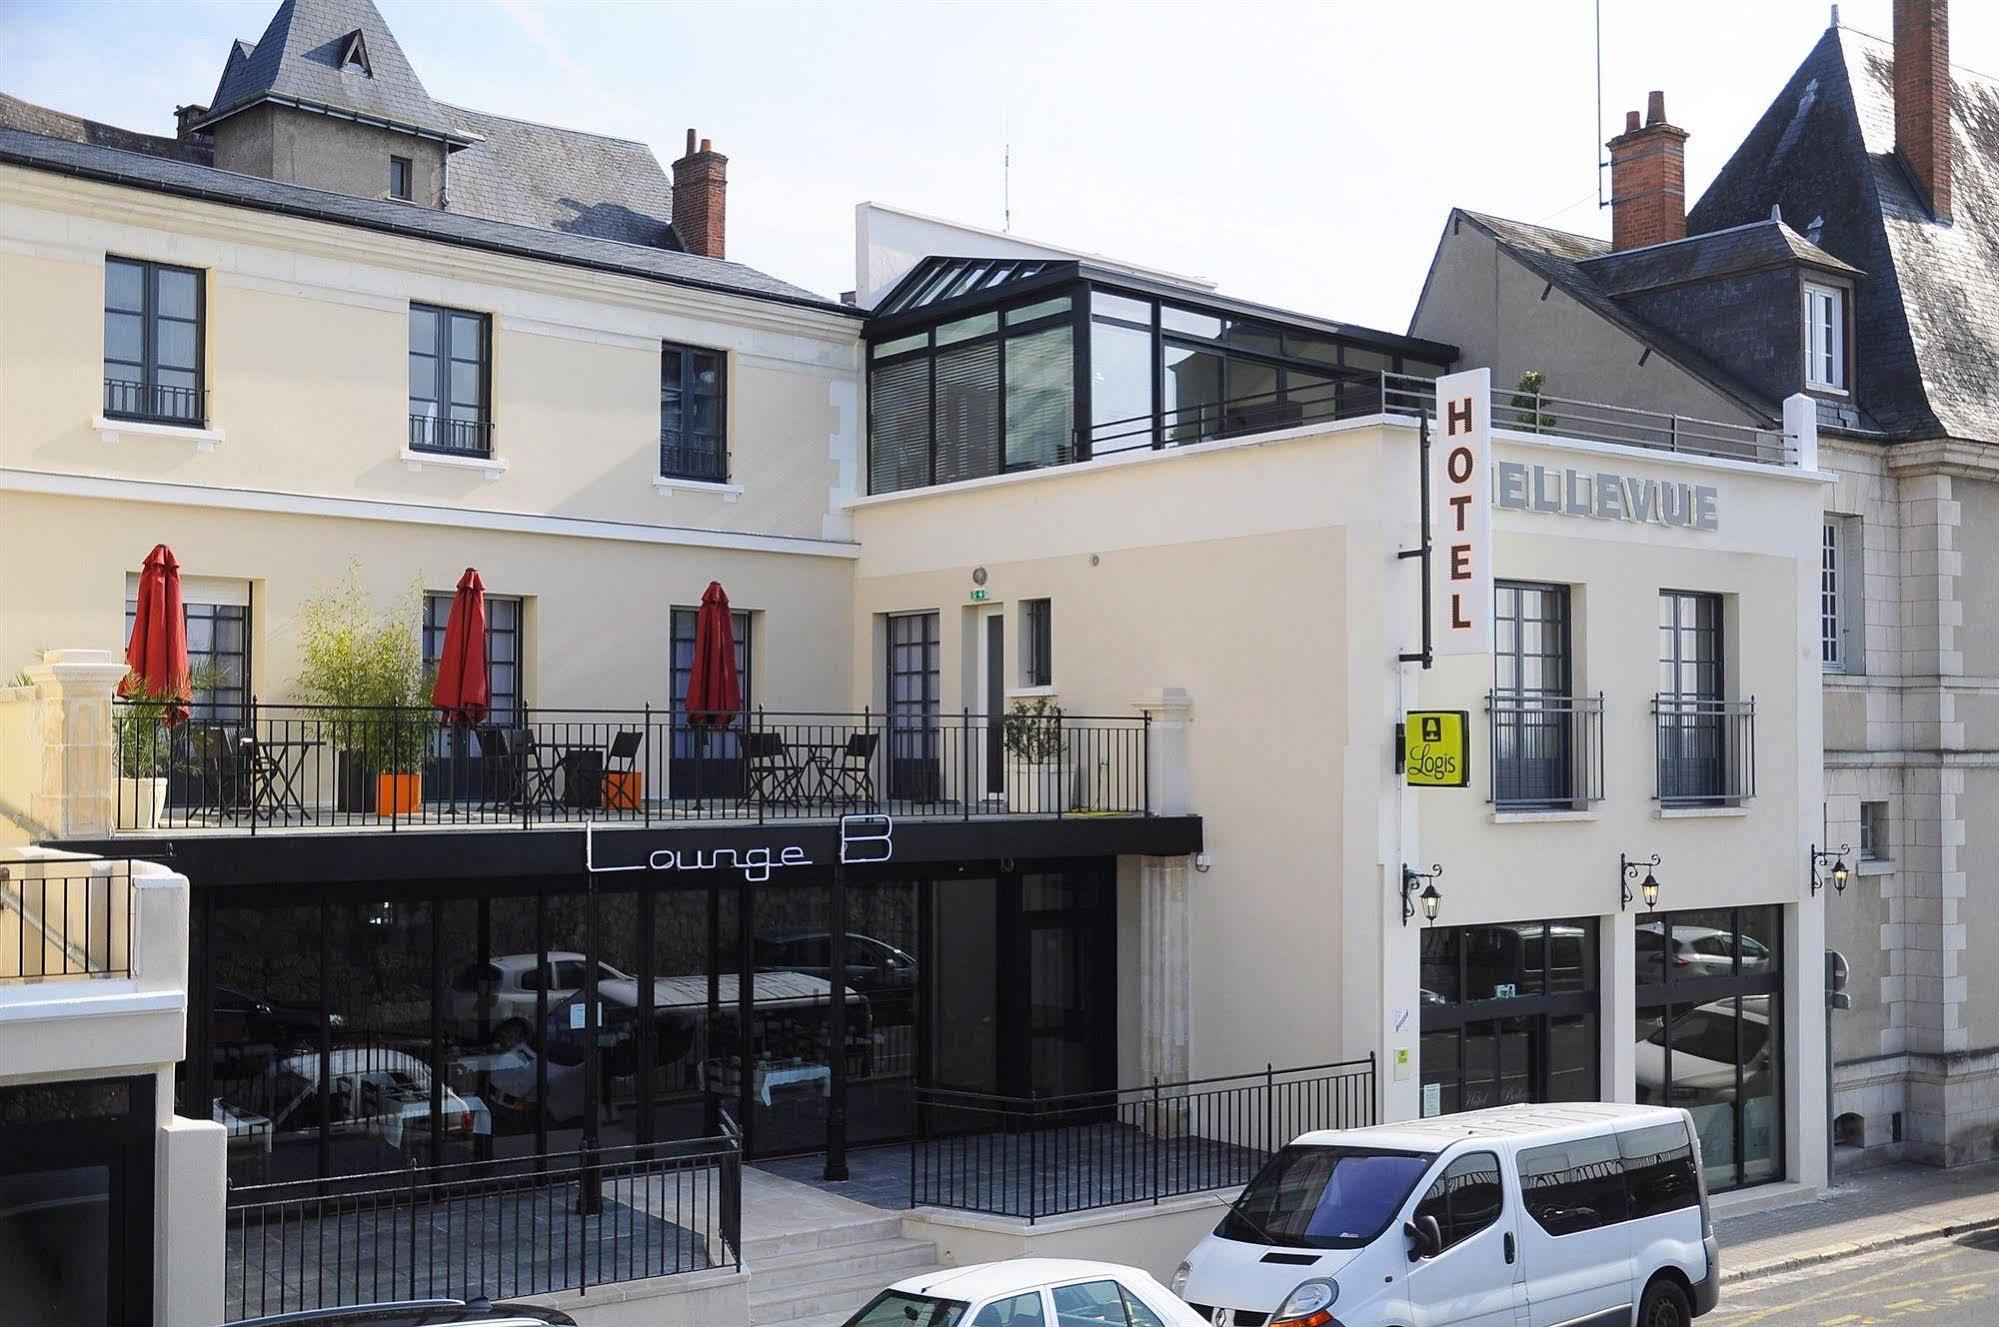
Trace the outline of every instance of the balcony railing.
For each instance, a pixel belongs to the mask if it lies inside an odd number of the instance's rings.
[[[722,1268],[740,1270],[741,1155],[736,1138],[720,1137],[431,1166],[354,1176],[232,1188],[229,1194],[224,1306],[228,1320],[320,1308],[423,1298],[512,1298]]]
[[[671,440],[664,434],[661,440],[661,477],[719,483],[727,481],[729,474],[729,454],[724,447],[690,445]]]
[[[0,860],[0,983],[70,978],[111,978],[131,976],[134,895],[129,861],[81,858],[38,857]]]
[[[1373,1123],[1375,1060],[1359,1060],[1206,1079],[1040,1098],[918,1088],[915,1097],[921,1134],[910,1142],[910,1206],[932,1206],[1035,1219],[1246,1184],[1275,1151],[1307,1131],[1358,1127]]]
[[[1662,693],[1656,696],[1653,705],[1657,732],[1656,799],[1662,807],[1736,806],[1754,797],[1756,769],[1754,732],[1755,700],[1725,701]]]
[[[206,388],[161,385],[107,377],[104,381],[103,412],[108,418],[199,427],[206,421]]]
[[[276,705],[256,702],[167,730],[147,720],[145,710],[120,702],[117,711],[118,827],[129,830],[240,829],[315,826],[400,827],[476,823],[520,827],[591,820],[650,824],[712,820],[765,822],[868,813],[913,817],[1147,815],[1148,718],[1131,716],[744,712],[721,727],[700,728],[676,711],[521,709],[470,729],[442,728],[435,709]]]
[[[471,420],[438,417],[433,415],[411,414],[408,418],[407,446],[413,451],[483,458],[491,454],[491,422],[485,419]]]
[[[1604,696],[1566,696],[1527,691],[1495,691],[1488,694],[1491,799],[1496,810],[1579,810],[1605,798],[1605,766],[1602,736]]]
[[[1155,413],[1096,423],[1088,434],[1089,455],[1099,457],[1139,450],[1170,447],[1266,432],[1313,423],[1382,413],[1383,379],[1380,373],[1329,369],[1324,372],[1330,381],[1208,402],[1196,402]],[[1074,457],[1064,454],[1056,463],[1065,463]]]

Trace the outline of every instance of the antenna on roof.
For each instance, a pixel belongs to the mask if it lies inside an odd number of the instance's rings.
[[[1006,113],[1003,109],[1003,232],[1010,232],[1010,136],[1008,131]]]
[[[1597,204],[1600,210],[1607,205],[1603,190],[1603,172],[1606,165],[1602,155],[1603,141],[1601,132],[1602,122],[1602,55],[1601,0],[1595,0],[1595,77],[1596,99],[1592,151],[1598,158],[1595,171],[1596,179]]]

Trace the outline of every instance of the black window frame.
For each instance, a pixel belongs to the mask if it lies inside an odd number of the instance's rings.
[[[402,201],[413,201],[413,161],[410,157],[391,155],[389,159],[389,183],[388,196],[392,199]]]
[[[1422,1086],[1435,1082],[1455,1090],[1457,1107],[1439,1114],[1453,1114],[1468,1109],[1463,1096],[1474,1086],[1472,1038],[1502,1034],[1506,1023],[1527,1022],[1530,1050],[1540,1047],[1539,1057],[1529,1056],[1528,1103],[1599,1098],[1603,1080],[1601,1033],[1603,1023],[1601,937],[1599,918],[1584,916],[1425,929],[1423,967],[1438,966],[1430,952],[1443,953],[1449,966],[1449,991],[1422,989],[1420,1025]],[[1519,978],[1538,973],[1538,990],[1529,981],[1515,980],[1513,995],[1473,997],[1474,934],[1503,932],[1520,935]],[[1590,1032],[1591,1072],[1587,1093],[1557,1097],[1557,1065],[1552,1050],[1557,1022],[1567,1024],[1579,1019]],[[1579,967],[1573,982],[1563,981],[1556,960],[1557,931],[1576,934]],[[1448,1064],[1431,1064],[1428,1050],[1448,1036],[1454,1054]],[[1494,1056],[1490,1078],[1495,1104],[1499,1104],[1506,1065]],[[1534,962],[1532,947],[1539,945],[1539,960]]]
[[[1052,658],[1052,599],[1043,597],[1022,600],[1020,629],[1021,647],[1021,680],[1023,686],[1040,688],[1053,687]]]
[[[660,426],[660,478],[725,484],[729,480],[731,460],[728,443],[728,360],[727,351],[675,342],[661,343]],[[715,400],[715,427],[709,431],[690,424],[695,401],[708,398]],[[703,361],[712,361],[715,385],[711,392],[701,388]],[[670,405],[675,415],[674,426],[669,430],[668,416]],[[712,437],[706,446],[699,440],[712,432]]]
[[[489,698],[489,724],[509,728],[519,725],[526,711],[520,690],[525,665],[521,655],[524,639],[524,600],[517,596],[486,594],[486,657]],[[422,626],[422,657],[426,666],[434,668],[441,659],[454,593],[432,591],[424,594]],[[495,685],[493,666],[496,660],[504,662],[514,673],[510,686]]]
[[[1441,1240],[1441,1254],[1494,1225],[1504,1213],[1505,1201],[1502,1165],[1499,1155],[1491,1149],[1478,1149],[1462,1153],[1450,1159],[1419,1200],[1414,1214],[1437,1216]],[[1450,1186],[1455,1172],[1482,1159],[1488,1162],[1492,1186],[1497,1195],[1497,1204],[1481,1220],[1476,1213],[1466,1214],[1459,1211],[1466,1185]],[[1437,1211],[1428,1211],[1434,1201]]]
[[[1732,1003],[1736,1026],[1735,1077],[1730,1134],[1735,1150],[1728,1167],[1733,1177],[1720,1179],[1715,1157],[1704,1155],[1711,1191],[1722,1191],[1781,1181],[1788,1172],[1789,1159],[1784,1128],[1774,1128],[1770,1175],[1750,1179],[1744,1138],[1748,1101],[1746,1086],[1749,1077],[1743,1035],[1745,999],[1762,999],[1772,1085],[1770,1114],[1778,1122],[1785,1118],[1790,1085],[1785,1073],[1786,1042],[1791,1033],[1784,1016],[1784,981],[1789,955],[1784,944],[1783,905],[1771,903],[1722,909],[1700,909],[1640,914],[1638,926],[1660,925],[1658,952],[1668,957],[1676,950],[1675,926],[1683,924],[1707,930],[1718,912],[1726,912],[1728,932],[1736,938],[1727,973],[1703,969],[1699,975],[1682,975],[1676,963],[1661,961],[1657,980],[1644,980],[1642,962],[1635,976],[1634,1007],[1640,1020],[1657,1011],[1666,1040],[1661,1041],[1663,1104],[1673,1104],[1673,1026],[1685,1015],[1715,1003]],[[1768,956],[1756,971],[1745,970],[1743,938],[1755,941]],[[1761,913],[1765,924],[1759,937],[1745,927],[1747,914]]]
[[[105,287],[102,311],[107,323],[102,345],[104,374],[103,411],[106,418],[199,428],[206,426],[206,274],[203,269],[109,254],[105,257]],[[193,324],[194,366],[162,366],[159,360],[160,324]],[[192,320],[160,312],[160,278],[167,274],[192,278],[195,312]],[[138,316],[141,326],[140,359],[136,361],[110,356],[109,318]],[[110,275],[112,267],[131,267],[140,273],[141,300],[139,309],[114,308],[111,302]],[[166,385],[159,381],[162,372],[191,375],[192,386]],[[111,370],[114,365],[136,369],[139,378],[114,377]],[[176,401],[181,409],[161,408],[165,399]]]
[[[935,609],[889,614],[885,626],[885,713],[888,732],[890,797],[895,801],[933,803],[942,796],[941,757],[941,612]]]
[[[1501,810],[1569,810],[1601,796],[1601,781],[1578,763],[1592,745],[1592,729],[1600,726],[1601,709],[1574,695],[1573,600],[1570,585],[1503,578],[1495,582],[1495,635],[1492,719],[1492,804]],[[1538,648],[1528,648],[1530,624],[1539,638]]]
[[[491,457],[492,399],[492,319],[490,313],[413,301],[409,305],[408,356],[429,358],[433,365],[435,397],[409,396],[409,427],[406,445],[413,452],[484,459]],[[455,318],[475,319],[478,327],[479,398],[475,419],[453,419],[452,412],[467,407],[451,397],[451,365],[468,361],[460,355],[452,333]],[[426,350],[417,345],[415,316],[420,312],[432,315],[436,323],[432,343]],[[432,414],[418,411],[419,402],[436,407]]]
[[[1658,666],[1657,800],[1663,805],[1713,805],[1735,800],[1730,791],[1731,728],[1726,701],[1726,598],[1718,592],[1662,588],[1659,593],[1661,609]],[[1691,688],[1682,683],[1688,668],[1695,673]],[[1691,624],[1684,621],[1688,605],[1693,609]]]
[[[248,723],[252,681],[252,657],[251,608],[249,604],[220,604],[193,598],[183,598],[183,625],[205,621],[209,624],[209,649],[200,649],[195,643],[200,633],[188,631],[190,669],[210,668],[217,674],[230,679],[228,685],[203,687],[194,692],[191,710],[192,720],[238,725]],[[225,621],[241,625],[241,648],[228,650],[215,647],[216,625]],[[124,639],[129,644],[137,613],[136,599],[128,594],[125,605]]]

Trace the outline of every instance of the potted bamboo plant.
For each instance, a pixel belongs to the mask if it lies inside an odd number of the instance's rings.
[[[320,707],[318,718],[335,755],[335,809],[342,812],[411,813],[421,805],[421,767],[430,731],[428,669],[421,656],[420,619],[421,585],[415,582],[388,612],[377,611],[351,565],[344,581],[304,601],[299,612],[299,667],[295,687],[300,703]]]
[[[1070,807],[1070,782],[1062,709],[1045,696],[1014,700],[1002,722],[1002,742],[1007,758],[1007,797],[1009,810],[1017,814],[1062,814]]]

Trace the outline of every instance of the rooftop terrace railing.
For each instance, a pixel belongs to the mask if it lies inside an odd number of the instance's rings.
[[[595,821],[649,825],[689,821],[782,821],[869,814],[932,817],[1147,815],[1148,718],[1047,714],[743,712],[721,727],[698,727],[678,711],[519,709],[470,728],[442,728],[435,709],[306,706],[252,702],[165,729],[145,720],[145,711],[120,702],[114,728],[118,769],[117,826],[124,831],[238,830],[253,834],[278,828],[341,827],[387,828],[480,824],[501,828]]]

